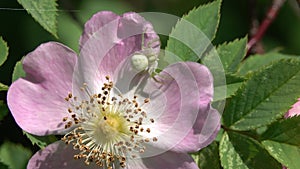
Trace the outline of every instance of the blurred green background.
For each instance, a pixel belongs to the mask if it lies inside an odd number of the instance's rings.
[[[0,68],[0,82],[7,85],[11,85],[11,76],[15,64],[24,56],[42,43],[49,41],[58,41],[68,46],[78,52],[78,43],[84,23],[95,13],[102,10],[109,10],[119,14],[129,11],[142,12],[162,12],[180,16],[187,13],[190,10],[202,4],[209,2],[209,0],[114,0],[85,0],[81,1],[75,0],[58,0],[58,33],[59,39],[55,38],[38,24],[22,7],[16,0],[0,0],[0,36],[8,43],[9,49],[9,55],[7,61]],[[262,21],[272,1],[270,0],[223,0],[221,11],[221,19],[216,38],[213,43],[217,45],[221,43],[243,37],[249,33],[251,29],[251,22],[253,17],[258,21]],[[277,18],[267,31],[262,41],[263,51],[279,50],[283,53],[300,55],[300,10],[296,0],[288,0],[281,9]],[[13,118],[8,114],[0,123],[0,129],[1,133],[0,140],[1,145],[5,141],[19,143],[33,151],[39,150],[37,146],[32,146],[22,132],[14,122]],[[0,100],[6,100],[6,92],[0,92]]]

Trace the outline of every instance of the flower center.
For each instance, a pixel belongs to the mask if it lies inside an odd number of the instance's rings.
[[[149,103],[150,99],[148,98],[144,99],[143,103],[139,104],[135,95],[132,99],[125,98],[121,95],[112,97],[113,84],[106,75],[107,83],[103,83],[102,92],[94,94],[90,93],[86,84],[80,89],[89,96],[89,100],[79,100],[77,97],[70,93],[65,99],[71,105],[68,110],[69,116],[63,118],[63,122],[65,123],[65,128],[73,129],[61,139],[67,144],[72,143],[74,150],[80,150],[78,154],[74,155],[74,159],[85,159],[84,163],[88,165],[94,161],[96,165],[110,169],[121,167],[124,168],[128,159],[137,157],[139,153],[143,153],[147,150],[143,144],[151,141],[156,142],[158,138],[154,137],[145,137],[145,134],[140,133],[147,133],[150,135],[150,128],[144,127],[150,123],[154,123],[154,119],[147,118],[147,113],[142,108],[143,105]]]
[[[128,128],[129,124],[130,125],[121,115],[121,113],[111,112],[108,111],[104,112],[100,112],[101,115],[98,117],[99,119],[95,121],[94,127],[95,126],[94,132],[93,134],[96,140],[98,140],[98,144],[103,144],[109,140],[112,140],[118,138],[119,135],[130,134]]]
[[[105,120],[106,124],[106,125],[110,126],[111,129],[116,132],[125,133],[126,129],[124,124],[125,122],[124,118],[119,116],[120,115],[112,114],[106,114],[103,119]],[[106,134],[108,134],[107,132]]]

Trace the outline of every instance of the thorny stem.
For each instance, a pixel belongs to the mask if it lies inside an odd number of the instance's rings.
[[[265,32],[270,25],[276,17],[278,13],[279,9],[280,9],[286,0],[273,0],[272,6],[270,8],[267,13],[265,18],[264,19],[262,23],[259,27],[256,33],[250,40],[247,45],[247,52],[249,55],[249,53],[251,49],[263,36]]]

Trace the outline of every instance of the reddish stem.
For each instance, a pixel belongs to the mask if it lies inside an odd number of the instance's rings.
[[[265,32],[269,26],[273,21],[276,17],[278,13],[279,10],[282,6],[286,0],[273,0],[272,6],[270,8],[267,13],[267,14],[262,23],[259,27],[256,33],[250,40],[247,45],[247,53],[249,53],[251,49],[263,36]]]

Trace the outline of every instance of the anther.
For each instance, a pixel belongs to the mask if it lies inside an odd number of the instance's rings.
[[[68,108],[68,112],[71,113],[72,113],[72,109],[70,108]]]
[[[146,112],[142,111],[141,114],[144,118],[147,118]]]
[[[99,166],[102,168],[113,169],[118,162],[120,167],[125,168],[126,166],[126,159],[123,155],[135,158],[137,154],[134,153],[144,153],[146,150],[142,144],[150,141],[157,142],[157,137],[150,137],[146,138],[139,134],[139,132],[150,133],[150,128],[142,128],[142,122],[149,121],[154,123],[154,119],[147,119],[147,113],[142,110],[143,105],[150,102],[150,98],[146,98],[140,102],[137,100],[138,96],[136,95],[129,99],[124,97],[120,94],[115,97],[111,97],[110,91],[114,88],[112,80],[111,82],[109,76],[105,76],[107,82],[103,84],[102,89],[99,93],[90,93],[89,89],[86,83],[84,83],[81,89],[90,97],[86,100],[80,100],[71,93],[68,94],[65,100],[70,102],[71,107],[66,110],[70,113],[69,117],[64,117],[63,120],[66,129],[76,125],[76,128],[71,131],[62,138],[61,140],[73,147],[73,149],[80,151],[77,155],[74,155],[74,159],[84,159],[83,161],[87,166],[92,162]],[[120,140],[116,139],[115,135],[118,136],[118,132],[122,134],[126,133],[126,137],[120,137]],[[104,134],[104,137],[101,137],[101,144],[98,144],[98,133]],[[107,147],[111,147],[113,149],[107,149]],[[96,135],[95,138],[92,136]]]
[[[150,101],[149,97],[148,99],[147,97],[144,101],[144,103],[149,103]]]

